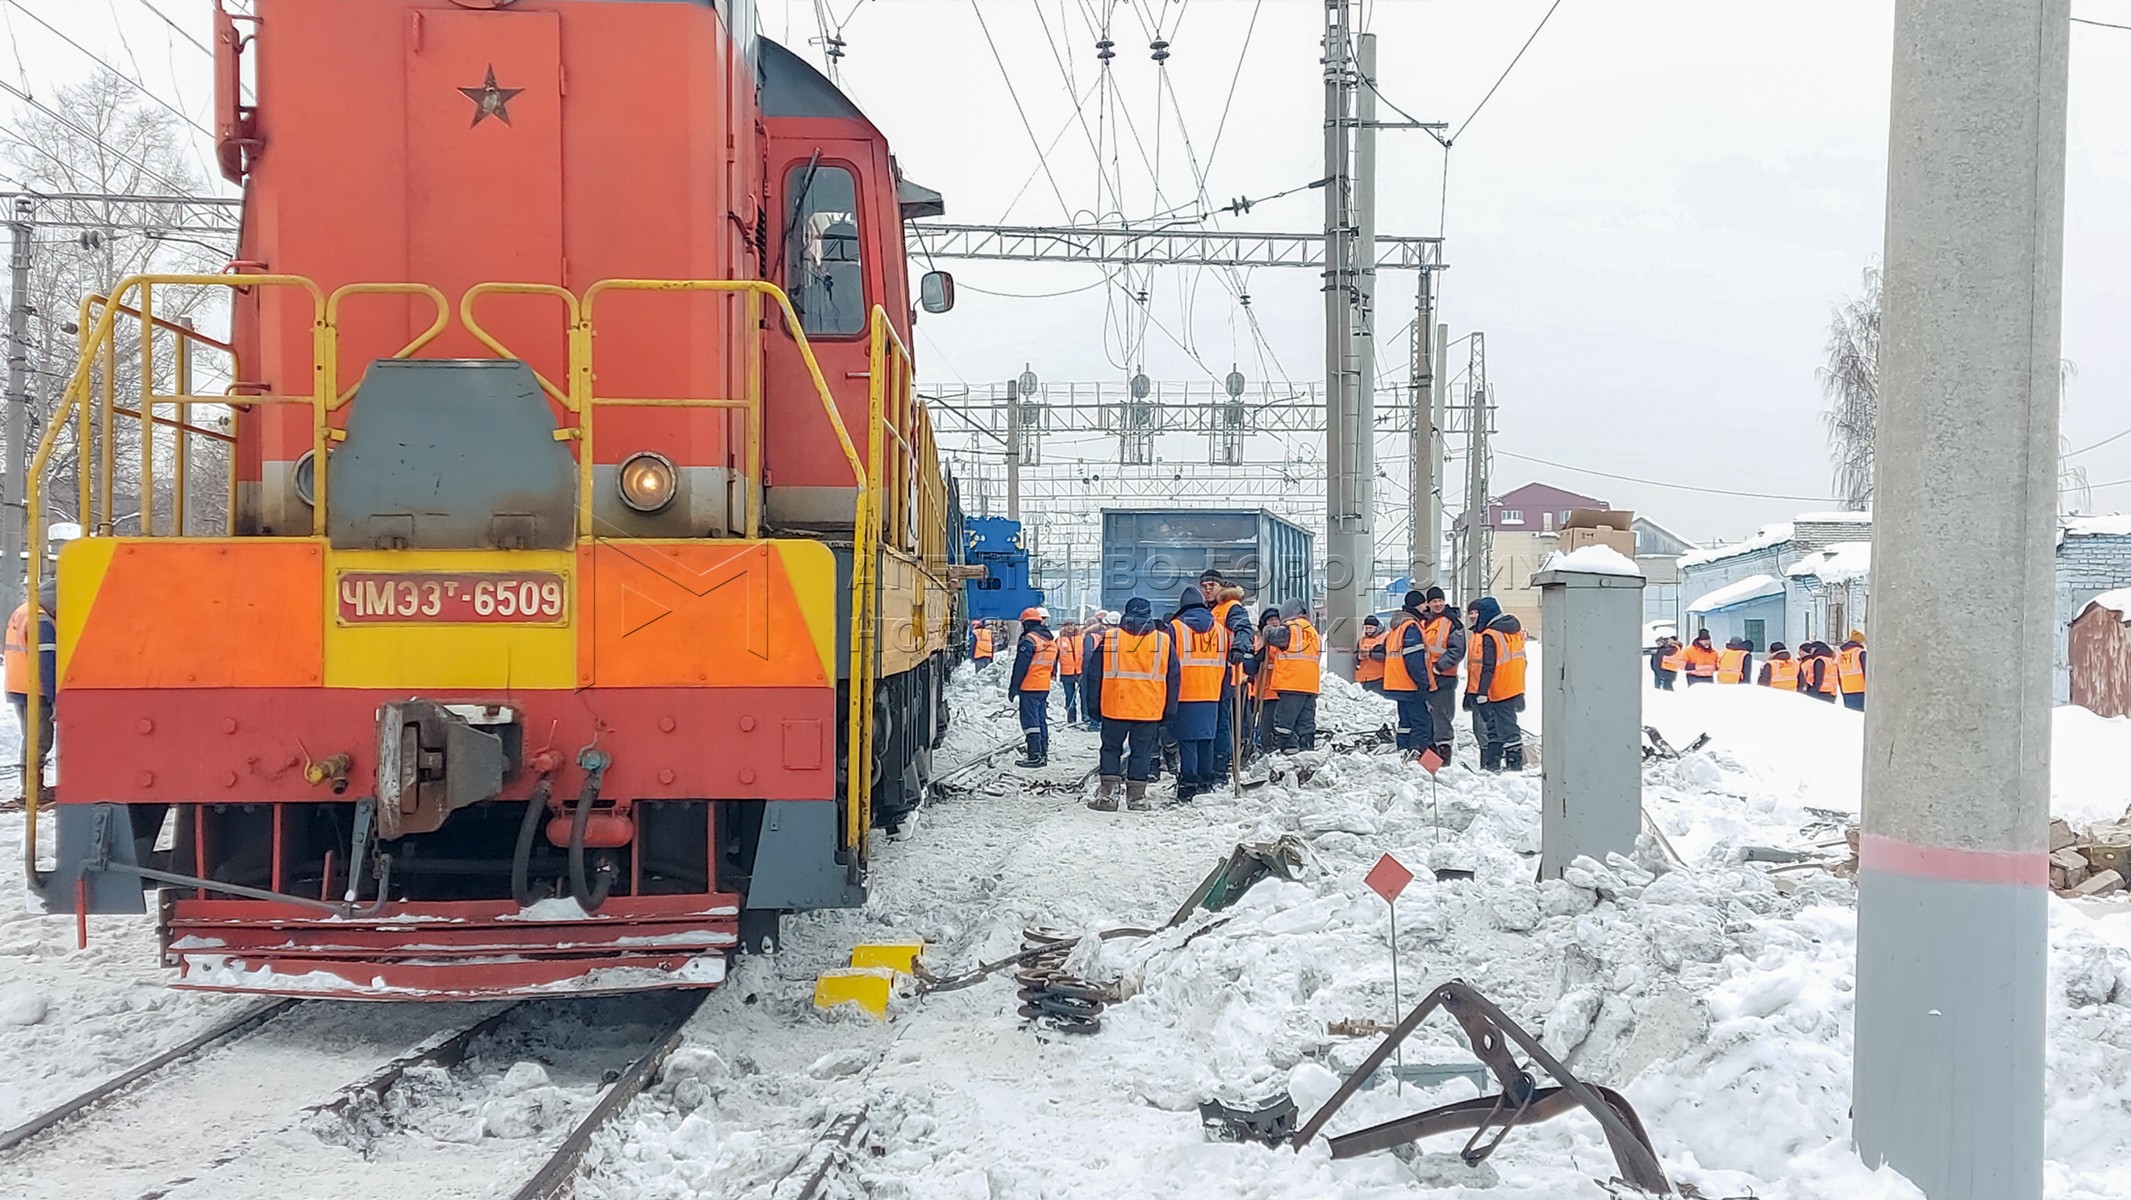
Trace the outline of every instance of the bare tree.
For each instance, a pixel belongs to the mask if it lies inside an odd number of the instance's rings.
[[[1828,431],[1837,493],[1847,508],[1862,510],[1870,505],[1874,481],[1874,428],[1877,410],[1881,272],[1876,262],[1863,270],[1861,293],[1833,311],[1823,365],[1815,373],[1831,406],[1822,416]]]
[[[1861,293],[1833,311],[1825,363],[1815,374],[1831,406],[1823,415],[1835,464],[1835,486],[1845,506],[1859,511],[1870,507],[1874,480],[1874,433],[1878,394],[1878,357],[1880,333],[1881,270],[1875,263],[1863,269]],[[2079,512],[2091,505],[2091,490],[2084,468],[2068,465],[2069,445],[2060,437],[2059,448],[2058,504],[2061,512]],[[2071,360],[2060,360],[2060,403],[2079,370]]]
[[[134,273],[213,273],[227,261],[211,247],[156,234],[163,207],[137,202],[54,198],[56,193],[181,197],[205,190],[187,152],[186,134],[175,118],[121,77],[104,72],[83,82],[58,89],[39,109],[23,104],[0,127],[0,162],[38,198],[30,287],[33,436],[39,437],[58,409],[75,365],[83,297],[105,294]],[[142,503],[139,423],[122,416],[112,427],[112,504],[120,531],[137,530]],[[192,437],[188,455],[191,475],[199,481],[186,498],[196,521],[221,520],[227,456],[218,442]],[[77,519],[81,450],[72,423],[60,432],[46,475],[47,512],[56,519]],[[141,376],[138,325],[127,319],[116,324],[117,368],[113,373],[119,406],[137,408]],[[209,319],[216,289],[167,288],[155,292],[158,317]],[[171,429],[163,428],[153,442],[158,458],[155,507],[167,516],[172,510],[171,466],[176,447]],[[167,332],[157,337],[155,390],[167,394],[174,384],[174,339]],[[224,410],[194,409],[192,422],[213,429],[227,420]],[[223,364],[201,359],[200,374],[209,376]]]

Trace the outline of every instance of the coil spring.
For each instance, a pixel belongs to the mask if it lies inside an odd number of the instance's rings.
[[[1024,930],[1023,952],[1043,951],[1015,974],[1020,1003],[1017,1013],[1040,1027],[1067,1034],[1086,1035],[1101,1029],[1100,1015],[1109,997],[1106,989],[1066,972],[1063,965],[1074,945],[1074,939],[1038,929]]]

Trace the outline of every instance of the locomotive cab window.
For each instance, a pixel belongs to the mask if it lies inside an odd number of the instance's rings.
[[[815,162],[795,167],[788,176],[787,190],[792,206],[787,223],[786,288],[807,335],[838,337],[863,333],[867,319],[854,176],[844,168]]]

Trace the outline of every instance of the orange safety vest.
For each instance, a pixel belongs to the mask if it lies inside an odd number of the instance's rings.
[[[1054,668],[1058,658],[1057,641],[1034,632],[1023,635],[1035,644],[1034,653],[1024,675],[1020,690],[1028,693],[1047,692],[1052,688]]]
[[[1684,662],[1681,649],[1677,646],[1660,658],[1660,670],[1677,674],[1683,668]]]
[[[1425,618],[1422,623],[1423,641],[1426,648],[1427,690],[1432,691],[1439,690],[1439,663],[1447,649],[1454,618],[1448,611]]]
[[[1056,642],[1056,660],[1058,673],[1062,678],[1071,679],[1077,678],[1081,674],[1084,648],[1081,636],[1078,633],[1059,637]]]
[[[1167,705],[1167,665],[1172,645],[1169,633],[1158,628],[1144,634],[1129,634],[1116,627],[1104,631],[1102,647],[1101,715],[1106,718],[1137,721],[1161,721]]]
[[[977,630],[975,634],[973,657],[980,659],[988,659],[993,657],[993,635],[988,626]]]
[[[1838,651],[1836,663],[1840,691],[1844,694],[1862,693],[1867,689],[1862,647],[1845,647]]]
[[[1839,672],[1837,661],[1832,655],[1816,655],[1816,660],[1820,666],[1820,684],[1819,689],[1823,694],[1832,695],[1838,694]]]
[[[1772,658],[1766,662],[1769,675],[1768,684],[1772,689],[1796,691],[1798,686],[1799,664],[1790,658]]]
[[[1267,653],[1272,665],[1271,685],[1274,691],[1284,694],[1289,692],[1315,694],[1321,691],[1321,637],[1307,618],[1297,617],[1286,622],[1290,637],[1290,645],[1285,651],[1274,647]]]
[[[1216,701],[1220,699],[1230,640],[1230,634],[1219,625],[1203,633],[1193,630],[1179,618],[1170,622],[1180,664],[1179,702]]]
[[[1719,654],[1719,663],[1716,675],[1716,682],[1722,684],[1739,684],[1744,682],[1745,665],[1749,652],[1740,649],[1728,648]]]
[[[1228,626],[1227,617],[1232,608],[1242,602],[1232,599],[1219,601],[1211,610],[1216,627],[1226,630]],[[1239,684],[1245,682],[1245,667],[1239,663],[1229,664],[1227,678],[1231,684]],[[1233,635],[1229,634],[1230,644],[1233,647]]]
[[[1493,641],[1496,648],[1494,671],[1487,693],[1488,701],[1494,702],[1523,696],[1525,689],[1525,633],[1520,630],[1514,633],[1488,628],[1481,632],[1481,638]],[[1484,666],[1481,655],[1476,653],[1468,656],[1466,692],[1478,693],[1480,676]]]
[[[1691,676],[1710,677],[1714,675],[1718,664],[1718,653],[1712,648],[1705,648],[1689,642],[1681,652],[1685,672]]]
[[[1380,681],[1386,677],[1389,655],[1382,659],[1374,658],[1372,653],[1387,644],[1387,634],[1380,633],[1372,636],[1366,635],[1359,640],[1355,678],[1356,682]]]
[[[13,612],[6,625],[4,653],[4,686],[8,694],[27,695],[30,690],[30,683],[35,673],[30,662],[29,636],[30,604],[26,601]]]
[[[1433,689],[1433,677],[1424,682],[1413,679],[1407,666],[1402,652],[1405,645],[1405,629],[1418,623],[1412,615],[1402,615],[1394,620],[1385,640],[1386,656],[1383,662],[1383,681],[1387,692],[1414,692]],[[1428,662],[1434,663],[1432,655]]]

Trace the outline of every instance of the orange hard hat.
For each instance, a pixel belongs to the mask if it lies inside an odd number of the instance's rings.
[[[1029,607],[1022,611],[1019,619],[1023,621],[1035,620],[1040,621],[1045,619],[1045,615],[1041,607]]]

